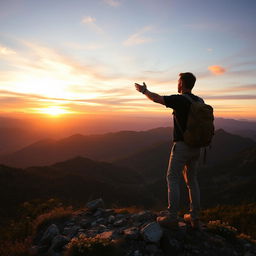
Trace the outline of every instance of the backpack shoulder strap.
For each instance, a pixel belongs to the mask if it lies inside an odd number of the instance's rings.
[[[192,100],[192,96],[191,98],[188,94],[180,94],[183,96],[191,102],[191,103],[198,102],[204,103],[203,99],[197,96],[198,100],[199,101],[197,101],[193,99]]]

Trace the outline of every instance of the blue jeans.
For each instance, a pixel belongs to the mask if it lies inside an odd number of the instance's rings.
[[[177,220],[180,202],[180,181],[183,174],[188,190],[189,194],[190,206],[190,210],[191,218],[195,219],[199,218],[200,208],[200,192],[198,183],[197,178],[197,172],[200,155],[200,148],[194,148],[190,147],[182,141],[174,142],[171,152],[170,157],[166,178],[168,187],[168,209],[171,217]]]

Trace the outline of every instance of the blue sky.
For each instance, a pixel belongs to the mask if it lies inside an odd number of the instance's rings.
[[[69,1],[63,0],[45,1],[25,0],[1,0],[0,19],[0,98],[2,106],[2,114],[29,113],[47,113],[53,109],[58,109],[68,114],[122,113],[126,115],[141,115],[149,116],[166,115],[168,110],[147,100],[134,89],[134,82],[146,82],[150,90],[163,95],[177,93],[177,81],[179,72],[191,71],[196,75],[197,81],[194,93],[204,97],[206,101],[214,107],[216,116],[238,118],[256,119],[256,85],[255,81],[256,71],[256,20],[255,15],[256,1],[252,0],[239,1],[233,0],[212,1],[204,0],[113,0]]]

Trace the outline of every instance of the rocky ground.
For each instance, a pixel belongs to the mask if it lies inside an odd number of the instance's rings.
[[[98,199],[88,203],[84,209],[74,213],[69,219],[62,222],[58,221],[50,224],[46,227],[38,230],[33,239],[33,245],[30,250],[31,255],[67,256],[92,255],[109,255],[113,256],[117,255],[130,256],[166,256],[172,255],[187,256],[191,255],[224,256],[251,256],[256,255],[256,242],[247,236],[238,233],[236,229],[218,221],[213,221],[204,225],[200,231],[192,229],[184,223],[183,219],[180,220],[178,230],[174,230],[163,228],[156,222],[156,218],[167,213],[159,212],[143,211],[132,213],[125,211],[118,211],[114,209],[105,209],[103,199]],[[101,252],[97,243],[105,244],[106,248],[102,245],[102,251]],[[108,250],[111,246],[115,249],[112,253]]]

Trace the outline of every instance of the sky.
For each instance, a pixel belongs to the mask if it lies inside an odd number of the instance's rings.
[[[171,110],[150,101],[146,97],[135,90],[134,83],[146,83],[149,90],[162,95],[177,94],[177,83],[179,72],[191,72],[198,78],[192,93],[204,98],[205,102],[213,106],[215,117],[256,120],[256,17],[256,0],[80,0],[0,0],[0,89],[1,115],[14,116],[35,115],[68,116],[115,116],[124,118],[137,117],[153,118],[170,116]]]

